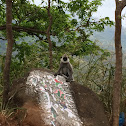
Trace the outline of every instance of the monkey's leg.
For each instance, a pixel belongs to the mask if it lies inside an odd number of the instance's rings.
[[[69,82],[73,81],[72,71],[68,71],[68,79],[67,77],[66,81]]]
[[[57,69],[59,70],[54,74],[54,76],[61,75],[60,72],[61,72],[61,68]]]
[[[60,75],[62,76],[66,79],[67,79],[69,78],[65,75],[64,74]]]

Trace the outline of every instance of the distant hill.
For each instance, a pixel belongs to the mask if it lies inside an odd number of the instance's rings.
[[[6,41],[5,40],[1,40],[0,38],[0,54],[1,54],[5,53],[6,47]]]
[[[26,37],[19,39],[19,41],[15,42],[19,44],[23,41],[25,42],[25,41],[29,43],[30,44],[31,44],[38,38],[34,37],[35,38],[31,37],[26,36]],[[5,53],[6,49],[6,47],[7,41],[5,40],[0,39],[0,54],[1,54]]]
[[[94,32],[93,36],[91,36],[91,39],[94,40],[98,41],[98,45],[99,45],[103,48],[110,50],[110,51],[114,51],[115,49],[114,37],[115,31],[115,27],[114,26],[112,27],[106,27],[104,31],[102,32]],[[124,28],[122,28],[122,30],[121,39],[123,52],[126,53],[126,29]]]

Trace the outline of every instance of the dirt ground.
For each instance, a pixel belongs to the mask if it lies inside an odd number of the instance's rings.
[[[35,96],[35,95],[28,97],[30,96],[25,96],[24,89],[26,88],[25,85],[27,78],[29,74],[25,74],[27,75],[23,78],[21,78],[13,82],[13,86],[10,94],[14,92],[16,89],[17,93],[15,97],[14,96],[13,102],[23,109],[15,111],[15,115],[12,117],[8,118],[4,115],[0,114],[0,126],[47,126],[44,122],[42,118],[44,118],[43,110],[41,109],[40,109],[39,105],[37,105],[35,100],[33,100]],[[110,126],[107,118],[105,114],[103,105],[96,94],[88,88],[81,85],[74,81],[70,83],[70,88],[78,113],[78,114],[80,118],[83,123],[83,126]],[[44,71],[46,71],[42,69],[40,69],[38,70]],[[45,70],[49,72],[51,71],[47,70]],[[56,125],[59,126],[61,125]]]

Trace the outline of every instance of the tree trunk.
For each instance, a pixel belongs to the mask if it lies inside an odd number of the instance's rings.
[[[12,0],[6,0],[6,31],[8,43],[7,44],[7,48],[5,62],[3,74],[4,89],[3,94],[3,103],[4,107],[3,105],[4,108],[6,104],[8,99],[8,94],[10,86],[10,80],[9,76],[10,72],[11,56],[12,54],[13,40],[12,25]]]
[[[52,43],[50,39],[50,33],[52,22],[52,17],[50,13],[50,0],[48,0],[48,9],[46,10],[48,10],[49,24],[48,28],[47,29],[47,38],[49,45],[49,67],[52,71],[53,67],[52,60],[53,59],[52,54]]]
[[[116,58],[116,62],[115,77],[113,88],[113,109],[112,107],[113,111],[113,119],[112,117],[113,121],[113,126],[119,126],[119,121],[120,105],[120,97],[121,99],[120,94],[121,90],[122,74],[122,53],[121,38],[121,13],[123,9],[126,5],[126,0],[115,0],[116,4],[115,17],[115,46]]]
[[[116,5],[115,18],[115,44],[116,60],[116,65],[115,74],[115,78],[113,88],[113,126],[119,126],[119,121],[120,105],[120,94],[121,90],[122,74],[122,53],[121,38],[121,11],[122,11],[118,5]]]

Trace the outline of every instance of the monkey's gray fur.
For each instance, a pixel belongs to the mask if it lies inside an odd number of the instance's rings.
[[[61,59],[60,64],[58,71],[54,74],[55,76],[60,75],[64,77],[65,77],[67,82],[73,81],[73,75],[72,77],[73,72],[73,69],[68,57],[66,54],[64,54]]]

